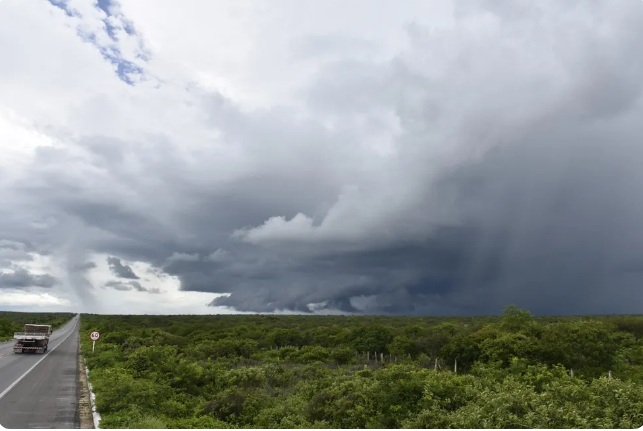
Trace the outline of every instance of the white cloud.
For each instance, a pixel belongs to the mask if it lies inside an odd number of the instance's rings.
[[[20,175],[33,159],[36,149],[40,147],[53,146],[53,140],[45,134],[38,131],[34,127],[27,119],[16,114],[9,109],[0,107],[0,149],[2,157],[0,157],[0,167],[2,174],[3,180],[7,182],[14,180]]]
[[[60,298],[48,293],[39,293],[5,290],[4,288],[0,297],[0,306],[11,307],[23,307],[30,310],[36,308],[45,308],[49,310],[61,309],[69,309],[65,308],[71,305],[69,300]]]
[[[252,243],[270,242],[271,240],[286,241],[301,240],[314,234],[313,220],[303,214],[299,213],[290,220],[286,220],[286,218],[281,216],[270,217],[262,226],[247,230],[237,230],[233,235]]]
[[[297,94],[318,71],[319,64],[339,58],[350,58],[366,44],[374,47],[371,58],[382,60],[394,55],[407,44],[405,25],[412,22],[423,23],[438,28],[452,25],[451,2],[447,1],[430,3],[414,0],[404,2],[384,1],[375,6],[368,0],[355,1],[348,7],[344,2],[332,0],[321,3],[281,0],[276,6],[254,1],[240,3],[233,0],[225,0],[210,4],[193,0],[180,3],[165,0],[123,1],[122,11],[135,22],[156,54],[159,62],[171,63],[203,84],[213,87],[243,104],[258,106],[273,106],[277,103],[303,105]],[[314,47],[311,38],[323,44],[338,38],[359,41],[351,45],[341,44],[329,58],[329,48],[309,51],[305,61],[296,61],[302,44]]]

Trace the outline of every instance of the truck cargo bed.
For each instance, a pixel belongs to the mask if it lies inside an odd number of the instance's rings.
[[[14,339],[23,340],[28,339],[39,340],[48,339],[50,335],[40,332],[42,333],[30,332],[17,332],[15,333],[14,334]]]

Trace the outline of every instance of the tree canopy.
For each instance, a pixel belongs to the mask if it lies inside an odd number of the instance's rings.
[[[500,317],[455,318],[350,316],[114,316],[82,315],[82,332],[99,329],[102,336],[94,353],[87,337],[80,337],[104,428],[532,428],[631,428],[643,425],[643,400],[640,389],[643,379],[643,316],[537,317],[515,306],[508,306]]]

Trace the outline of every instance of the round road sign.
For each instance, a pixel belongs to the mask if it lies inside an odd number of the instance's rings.
[[[93,331],[89,336],[89,338],[93,341],[97,341],[100,337],[100,335],[98,331]]]

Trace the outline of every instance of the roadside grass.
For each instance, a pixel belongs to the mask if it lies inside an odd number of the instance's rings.
[[[40,324],[47,324],[52,325],[52,329],[57,329],[71,319],[76,314],[72,313],[39,313],[4,311],[0,311],[0,342],[5,342],[13,339],[13,334],[22,330],[24,325],[29,323]]]

